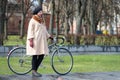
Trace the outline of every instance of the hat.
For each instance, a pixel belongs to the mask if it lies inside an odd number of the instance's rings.
[[[42,11],[42,8],[40,7],[38,7],[34,9],[33,14],[34,15],[35,15],[40,11]]]

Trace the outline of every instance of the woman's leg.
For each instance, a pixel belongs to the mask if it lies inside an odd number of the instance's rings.
[[[38,71],[37,70],[37,55],[33,55],[32,58],[32,70]]]
[[[39,66],[43,60],[44,56],[44,54],[40,55],[38,55],[37,58],[37,68],[36,71],[39,67]]]
[[[32,58],[32,75],[37,77],[41,77],[42,75],[38,73],[37,74],[38,64],[38,56],[37,55],[33,55]]]

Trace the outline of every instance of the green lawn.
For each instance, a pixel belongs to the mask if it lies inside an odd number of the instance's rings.
[[[8,40],[4,40],[4,46],[12,46],[21,45],[25,45],[26,43],[26,36],[22,39],[20,39],[20,36],[16,35],[11,35],[13,36],[8,36]]]
[[[103,72],[106,71],[104,72],[111,71],[120,71],[120,54],[107,55],[103,54],[105,55],[87,55],[75,56],[74,59],[74,67],[73,72]]]
[[[107,72],[116,71],[120,71],[120,54],[104,54],[100,55],[96,54],[97,55],[80,55],[74,56],[74,65],[72,70],[71,73],[75,72],[79,73],[77,72]],[[15,74],[11,72],[8,67],[7,62],[7,58],[5,57],[0,57],[0,75],[6,75]],[[50,64],[50,59],[51,58],[47,57],[44,59],[43,66],[44,67],[39,68],[39,72],[43,73],[44,74],[54,74],[54,72],[51,67]]]

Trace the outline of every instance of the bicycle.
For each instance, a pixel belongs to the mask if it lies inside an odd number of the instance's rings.
[[[64,48],[59,45],[57,45],[57,42],[60,38],[62,41],[63,44],[64,42],[64,38],[59,37],[55,37],[53,40],[53,43],[48,46],[49,50],[49,54],[52,55],[51,58],[51,66],[54,71],[55,72],[60,75],[65,75],[67,74],[72,70],[73,66],[73,57],[71,53],[68,49]],[[14,74],[23,75],[29,73],[31,70],[31,61],[32,57],[27,55],[26,54],[26,48],[24,47],[17,47],[13,49],[12,49],[9,53],[7,57],[8,65],[8,66],[12,72],[16,73]]]

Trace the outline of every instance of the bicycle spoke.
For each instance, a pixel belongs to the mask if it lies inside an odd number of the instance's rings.
[[[55,72],[61,75],[62,75],[66,74],[70,72],[73,66],[73,58],[71,54],[67,49],[63,48],[59,48],[59,49],[55,51],[52,57],[52,67]]]
[[[26,49],[22,47],[18,47],[18,48],[13,49],[10,53],[8,57],[8,65],[11,70],[12,71],[17,74],[25,74],[29,72],[30,72],[31,68],[31,57],[26,55]]]

